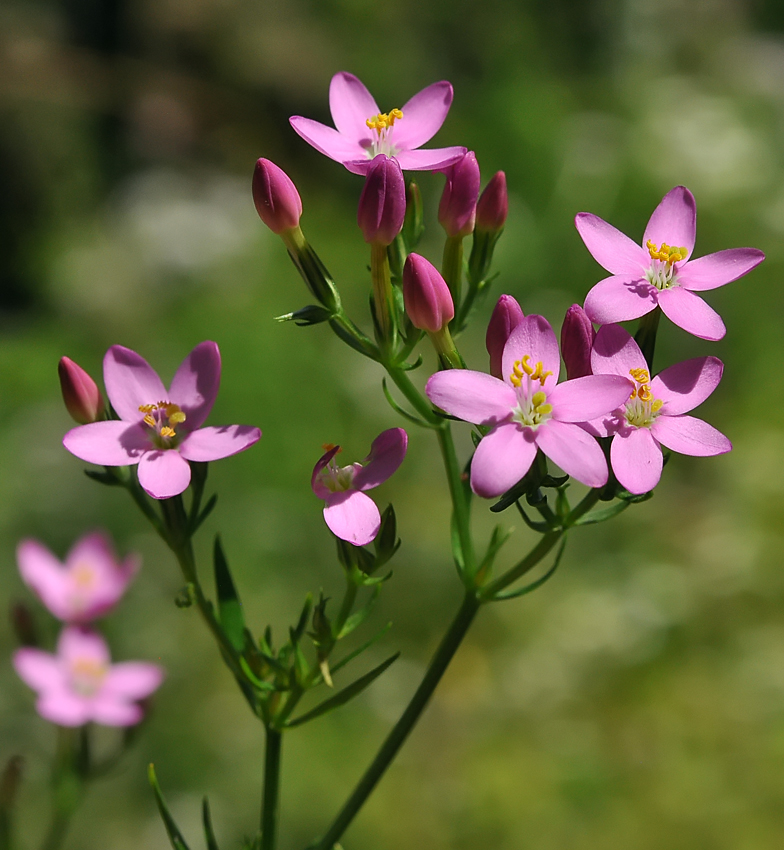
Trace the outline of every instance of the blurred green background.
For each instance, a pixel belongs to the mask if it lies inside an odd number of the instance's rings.
[[[755,850],[784,847],[784,449],[782,415],[784,172],[784,8],[774,0],[532,0],[525,2],[309,0],[5,0],[0,21],[0,599],[33,601],[16,572],[14,549],[21,536],[36,536],[61,555],[89,528],[107,527],[122,550],[143,552],[144,570],[104,629],[117,659],[159,659],[170,671],[134,750],[110,776],[92,787],[66,844],[68,850],[168,847],[144,775],[151,760],[183,830],[197,849],[199,797],[209,794],[221,847],[231,848],[257,827],[263,739],[195,613],[172,605],[181,584],[175,562],[122,493],[90,482],[59,441],[71,424],[59,400],[56,360],[67,354],[99,378],[103,353],[114,342],[139,350],[168,381],[184,355],[203,338],[219,342],[225,371],[211,422],[259,424],[265,435],[252,451],[213,465],[209,480],[221,499],[198,541],[205,574],[212,535],[220,529],[254,630],[287,628],[308,589],[339,595],[343,580],[308,477],[325,441],[341,442],[349,459],[363,457],[379,430],[401,424],[382,398],[379,368],[342,347],[327,329],[278,325],[271,319],[310,301],[280,243],[258,222],[249,193],[253,163],[262,154],[282,165],[301,189],[305,231],[335,276],[353,315],[367,327],[368,257],[354,218],[361,180],[309,148],[287,125],[291,113],[328,121],[328,80],[338,69],[357,73],[387,110],[439,78],[455,84],[454,106],[434,144],[463,144],[476,151],[485,183],[498,168],[508,173],[511,215],[498,251],[498,287],[556,324],[602,275],[572,227],[576,211],[594,211],[638,240],[652,210],[667,190],[682,182],[696,194],[699,216],[697,255],[744,244],[764,249],[768,260],[748,277],[707,296],[729,326],[725,340],[707,344],[663,322],[657,364],[713,353],[726,361],[725,381],[699,413],[732,438],[735,450],[715,460],[674,457],[654,498],[609,524],[574,534],[559,574],[534,596],[484,609],[425,717],[343,843],[350,848],[439,850],[615,847]],[[284,738],[281,850],[300,850],[330,820],[410,694],[461,596],[448,552],[448,509],[435,441],[414,431],[406,464],[376,495],[395,502],[404,544],[367,632],[391,619],[395,626],[358,670],[400,648],[402,658],[357,702]],[[47,767],[55,738],[7,661],[0,665],[0,756],[25,755],[19,814],[23,848],[37,847],[47,812]],[[421,177],[431,225],[421,251],[438,263],[442,241],[434,217],[443,177]],[[491,301],[460,343],[470,366],[485,369],[483,340]],[[531,534],[507,513],[517,530],[506,550],[507,563],[526,550]],[[51,645],[57,626],[37,607],[38,624]],[[493,526],[483,503],[475,521],[480,536]],[[4,617],[0,640],[9,654],[14,640]]]

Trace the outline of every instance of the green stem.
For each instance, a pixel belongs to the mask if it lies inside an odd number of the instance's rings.
[[[461,606],[431,661],[427,671],[412,699],[396,724],[390,732],[373,761],[359,781],[348,800],[327,831],[315,844],[311,845],[311,850],[331,850],[354,819],[382,777],[421,715],[471,624],[481,604],[474,595],[467,593]]]
[[[386,246],[373,243],[371,247],[371,278],[374,300],[374,312],[381,350],[385,352],[394,352],[397,346],[397,323],[395,306],[391,280],[390,265]]]
[[[560,539],[564,532],[561,528],[544,534],[538,544],[520,561],[513,567],[493,582],[483,587],[481,593],[483,600],[488,600],[512,583],[516,581],[533,568],[545,557]]]
[[[466,576],[473,578],[476,568],[476,561],[470,527],[470,509],[465,487],[462,478],[462,470],[458,461],[452,437],[450,424],[444,419],[440,428],[436,431],[447,477],[453,508],[453,518],[459,539]]]
[[[655,350],[656,337],[661,313],[660,307],[656,307],[655,309],[642,317],[635,338],[648,365],[649,370],[653,372],[653,362]]]
[[[588,512],[599,500],[602,492],[602,488],[597,488],[589,491],[579,504],[572,509],[565,520],[565,526],[568,528],[573,525],[580,518]]]
[[[83,781],[77,772],[76,738],[77,730],[71,728],[59,727],[58,732],[57,748],[52,769],[52,779],[53,795],[51,820],[40,850],[59,850],[65,840],[71,820],[83,796]]]
[[[390,377],[422,419],[433,427],[441,427],[445,421],[434,413],[430,403],[413,385],[405,371],[399,367],[384,363],[385,367]]]
[[[442,267],[442,274],[452,295],[456,312],[460,312],[460,302],[463,268],[463,237],[447,237],[444,248]]]
[[[276,845],[278,821],[281,754],[282,737],[281,732],[268,726],[266,732],[263,797],[261,819],[261,850],[274,850]]]

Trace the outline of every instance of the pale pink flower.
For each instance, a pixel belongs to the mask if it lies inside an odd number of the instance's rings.
[[[717,430],[702,420],[685,414],[707,399],[721,381],[723,363],[716,357],[695,358],[669,367],[651,379],[646,361],[634,339],[621,326],[610,324],[599,329],[594,345],[591,360],[594,374],[615,375],[631,378],[635,385],[631,398],[608,416],[590,421],[591,430],[599,436],[613,436],[610,454],[612,468],[619,482],[631,493],[640,494],[651,491],[659,482],[663,465],[662,446],[682,454],[697,456],[711,456],[729,452],[732,447],[731,442]]]
[[[743,276],[764,259],[763,252],[752,248],[727,249],[691,261],[696,235],[696,203],[690,191],[681,185],[667,193],[650,218],[644,234],[641,246],[596,215],[580,212],[575,219],[576,227],[590,253],[612,275],[594,286],[587,295],[584,306],[590,319],[600,325],[639,318],[659,306],[672,322],[693,335],[708,340],[719,340],[725,335],[725,327],[719,315],[695,293],[720,287]]]
[[[120,420],[101,421],[74,428],[65,435],[63,443],[71,453],[85,461],[106,466],[139,465],[138,474],[140,484],[149,495],[157,499],[170,498],[183,492],[189,486],[191,473],[188,461],[207,462],[224,458],[248,448],[260,438],[262,432],[256,427],[238,425],[200,427],[209,414],[218,392],[221,367],[217,343],[206,341],[196,346],[178,368],[169,390],[165,388],[158,375],[140,355],[122,346],[111,346],[104,359],[104,381],[109,399]]]
[[[330,111],[336,129],[304,117],[294,116],[290,118],[291,126],[302,138],[320,152],[343,165],[353,173],[366,174],[374,157],[380,154],[396,158],[403,170],[437,170],[450,165],[466,153],[466,147],[456,147],[422,150],[417,149],[432,138],[444,122],[453,98],[452,85],[445,81],[435,83],[420,91],[400,108],[382,114],[372,95],[358,78],[346,72],[340,72],[331,79],[329,94]]]
[[[86,623],[104,615],[118,602],[140,567],[140,558],[133,554],[121,562],[117,559],[109,538],[103,533],[95,532],[86,535],[74,544],[62,564],[49,549],[36,540],[22,540],[17,548],[17,561],[22,578],[54,616],[67,623]]]
[[[152,694],[161,684],[164,674],[163,669],[157,665],[144,662],[125,662],[112,665],[107,645],[100,635],[83,627],[69,626],[62,630],[55,655],[38,649],[26,647],[17,650],[13,656],[14,668],[23,681],[38,693],[36,709],[43,718],[61,726],[74,727],[93,722],[109,726],[128,726],[141,722],[144,709],[137,703]]]
[[[435,405],[452,415],[469,422],[493,428],[481,441],[471,462],[471,486],[476,494],[486,498],[499,496],[519,481],[528,471],[539,449],[572,477],[590,487],[604,486],[608,477],[607,463],[598,442],[577,423],[610,413],[627,399],[632,389],[630,379],[613,375],[587,376],[557,384],[560,368],[560,358],[556,337],[549,323],[542,316],[530,315],[522,318],[507,340],[502,357],[502,380],[486,373],[456,369],[435,373],[426,384],[426,394]]]
[[[369,456],[362,462],[340,467],[334,462],[335,455],[341,450],[339,446],[332,447],[322,456],[314,467],[311,482],[314,493],[326,502],[323,513],[327,526],[339,538],[359,547],[371,542],[376,536],[380,528],[381,519],[377,506],[364,492],[378,486],[388,479],[398,468],[404,459],[407,449],[407,433],[399,427],[383,431],[373,442]]]

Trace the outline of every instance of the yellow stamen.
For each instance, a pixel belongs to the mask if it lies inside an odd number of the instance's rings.
[[[140,405],[138,409],[142,412],[149,414],[156,409],[156,405],[152,404],[147,404],[143,405]]]
[[[653,397],[653,395],[650,387],[647,383],[639,387],[638,396],[641,401],[646,402],[650,401]]]
[[[646,384],[650,382],[650,376],[648,370],[641,368],[638,368],[630,370],[630,374],[637,382],[642,384]]]
[[[380,113],[367,119],[365,125],[371,130],[375,130],[380,136],[386,128],[391,128],[394,124],[395,120],[399,120],[403,118],[403,113],[400,109],[396,108],[389,113]]]
[[[688,251],[686,247],[669,246],[668,244],[663,242],[659,248],[651,240],[647,240],[646,246],[652,259],[658,260],[672,265],[686,258]]]
[[[143,420],[147,425],[154,428],[156,423],[154,417],[149,413],[147,413]]]
[[[538,381],[543,386],[547,377],[553,375],[552,371],[545,372],[542,361],[537,361],[536,365],[532,367],[529,362],[531,356],[526,354],[520,361],[516,361],[513,366],[513,371],[510,377],[510,381],[514,387],[520,387],[523,375],[527,375],[531,380]]]
[[[662,407],[664,402],[660,399],[657,399],[653,402],[652,407],[652,411],[654,412],[658,412],[661,408]]]
[[[161,436],[166,437],[175,437],[175,430],[172,428],[167,426],[163,426],[160,431]]]
[[[326,443],[321,446],[326,451],[330,451],[337,448],[337,453],[342,452],[342,448],[333,443]]]
[[[186,416],[184,412],[179,410],[172,413],[169,417],[169,421],[174,425],[182,423],[186,420]]]

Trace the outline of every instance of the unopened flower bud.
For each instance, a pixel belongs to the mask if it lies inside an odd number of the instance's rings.
[[[487,185],[479,198],[476,209],[476,231],[497,232],[503,228],[508,214],[508,198],[505,172],[499,171],[493,177]]]
[[[396,159],[380,154],[373,159],[360,197],[358,209],[358,224],[367,243],[387,246],[391,244],[402,229],[406,211],[406,198],[405,181],[400,167]]]
[[[463,237],[470,234],[474,228],[480,184],[480,174],[475,152],[469,151],[461,159],[445,170],[446,182],[439,205],[438,220],[449,237]]]
[[[514,297],[505,294],[500,296],[491,316],[486,333],[486,346],[490,359],[490,374],[497,378],[502,378],[502,358],[504,347],[512,332],[524,318],[524,314],[519,304]]]
[[[439,272],[430,262],[420,255],[411,252],[407,258],[403,272],[403,290],[405,309],[414,327],[433,333],[438,332],[454,318],[454,304],[448,286]]]
[[[561,330],[561,350],[567,373],[567,380],[591,375],[591,350],[596,334],[592,324],[583,308],[574,303],[567,311]]]
[[[71,417],[79,424],[86,424],[95,422],[102,419],[104,411],[104,400],[95,382],[86,371],[67,357],[62,357],[58,365],[58,371],[64,403]]]
[[[283,170],[267,159],[261,158],[257,161],[254,171],[252,183],[252,192],[256,209],[263,222],[276,234],[298,227],[302,211],[302,204],[300,196],[293,182]]]

